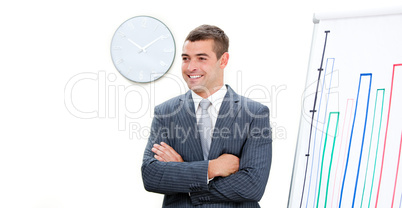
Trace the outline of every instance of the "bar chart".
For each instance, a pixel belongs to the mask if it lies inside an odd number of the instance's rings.
[[[315,207],[402,207],[402,174],[400,169],[402,144],[402,39],[402,28],[395,26],[402,25],[402,10],[400,14],[378,15],[372,16],[368,15],[344,18],[323,17],[315,22],[312,45],[305,90],[301,98],[302,109],[296,153],[288,206],[304,208]]]

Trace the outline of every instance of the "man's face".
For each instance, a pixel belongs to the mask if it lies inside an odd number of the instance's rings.
[[[207,97],[218,90],[223,86],[224,68],[226,67],[228,59],[228,53],[226,53],[217,60],[216,54],[213,50],[214,44],[214,40],[208,39],[209,40],[193,41],[195,42],[187,41],[184,43],[182,57],[182,75],[188,86],[192,90],[202,97],[206,98]]]

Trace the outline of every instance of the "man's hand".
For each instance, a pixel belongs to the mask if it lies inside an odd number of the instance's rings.
[[[160,143],[162,144],[154,144],[154,145],[151,151],[155,153],[155,159],[162,162],[184,162],[181,156],[171,147],[167,144],[163,142]]]
[[[209,162],[208,173],[208,177],[209,179],[220,176],[222,177],[226,177],[232,174],[237,172],[239,169],[239,158],[234,155],[230,154],[223,154],[216,159],[212,160]]]

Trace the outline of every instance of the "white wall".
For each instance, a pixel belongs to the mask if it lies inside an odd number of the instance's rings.
[[[338,9],[348,7],[360,7],[363,1],[320,1],[316,0],[302,1],[295,0],[275,1],[219,1],[215,0],[193,1],[136,0],[126,1],[115,0],[108,3],[97,1],[14,1],[0,6],[0,56],[0,179],[0,207],[68,208],[109,207],[160,207],[163,196],[147,192],[143,189],[140,171],[143,150],[145,146],[154,106],[187,90],[180,74],[180,57],[182,42],[189,31],[201,24],[213,24],[223,28],[230,38],[230,58],[225,80],[239,93],[263,102],[270,107],[274,132],[274,145],[272,169],[265,195],[261,202],[262,207],[286,207],[289,189],[300,114],[300,101],[305,81],[313,25],[312,20],[313,11]],[[149,15],[159,19],[169,26],[176,40],[177,50],[176,59],[172,68],[165,77],[152,84],[138,84],[127,81],[117,72],[111,61],[109,47],[114,32],[123,21],[136,15]],[[366,6],[378,6],[377,1],[365,2]]]

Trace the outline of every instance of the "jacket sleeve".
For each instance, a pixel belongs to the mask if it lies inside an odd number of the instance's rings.
[[[154,158],[154,154],[151,150],[154,144],[159,143],[163,141],[169,144],[169,126],[160,112],[160,110],[157,106],[155,109],[155,115],[152,122],[150,135],[144,154],[142,168],[141,167],[143,181],[145,189],[148,191],[164,194],[185,193],[196,191],[208,190],[207,180],[208,161],[180,162],[160,162]]]
[[[234,202],[259,201],[262,197],[267,183],[271,164],[272,150],[272,138],[271,129],[269,123],[269,112],[268,107],[264,106],[259,109],[257,114],[251,121],[247,140],[244,145],[240,157],[240,162],[239,171],[236,173],[224,178],[220,177],[216,178],[209,183],[208,190],[206,190],[191,192],[191,200],[194,205],[197,205],[205,203],[212,203],[229,201]]]

